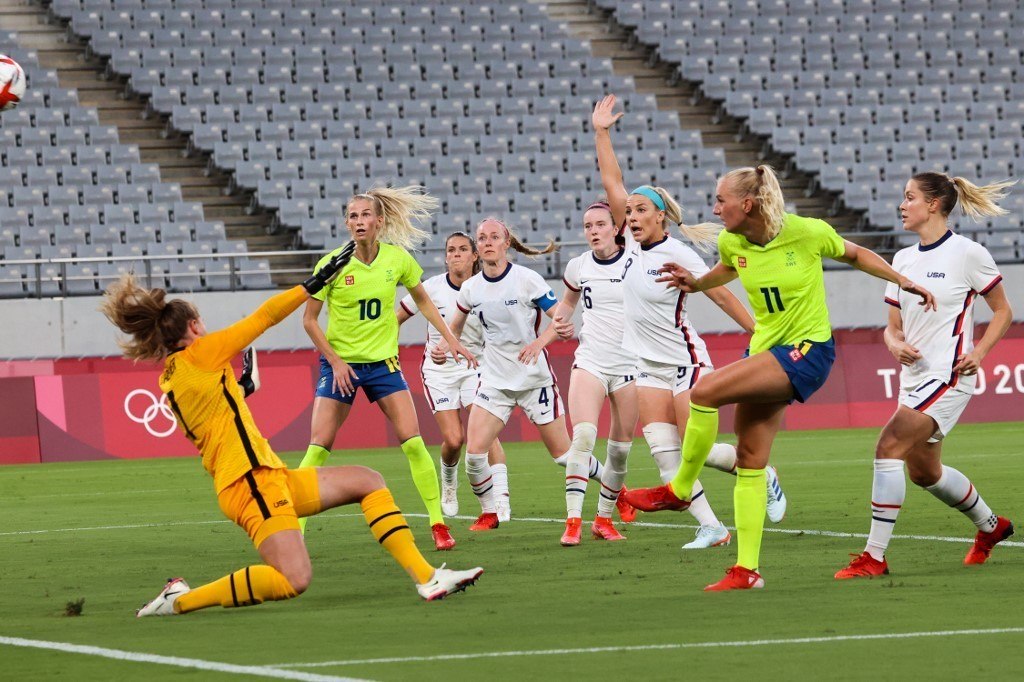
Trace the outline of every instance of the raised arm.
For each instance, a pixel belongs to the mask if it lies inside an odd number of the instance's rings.
[[[627,195],[620,166],[615,155],[609,129],[625,114],[613,112],[616,101],[615,95],[608,95],[597,103],[592,114],[592,122],[595,132],[595,141],[599,168],[602,182],[616,226],[621,226],[625,221],[625,214]]]
[[[857,245],[844,239],[844,253],[834,260],[846,263],[859,270],[876,277],[895,283],[903,290],[918,296],[923,300],[918,303],[927,309],[936,310],[937,306],[933,295],[927,290],[901,275],[891,267],[888,263],[872,250]]]
[[[459,356],[463,357],[471,367],[478,367],[477,359],[461,343],[459,339],[461,335],[461,325],[458,336],[454,335],[421,284],[416,284],[409,292],[420,311],[427,320],[442,336],[449,348],[457,363],[459,360]],[[466,318],[463,313],[462,317],[463,325]]]

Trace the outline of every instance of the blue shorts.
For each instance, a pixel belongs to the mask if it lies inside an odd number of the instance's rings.
[[[394,357],[381,361],[369,363],[348,363],[358,377],[353,382],[355,390],[362,388],[371,403],[397,392],[409,389],[401,370],[398,358]],[[355,392],[346,396],[338,390],[333,390],[333,368],[322,355],[320,361],[321,374],[316,387],[315,396],[333,399],[351,405],[355,397]]]
[[[815,342],[806,340],[796,345],[781,345],[772,347],[769,351],[778,361],[786,373],[793,388],[794,400],[803,403],[824,384],[828,377],[835,359],[835,349],[834,338],[824,342]]]

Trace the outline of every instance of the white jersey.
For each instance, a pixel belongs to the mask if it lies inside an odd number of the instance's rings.
[[[456,303],[463,312],[477,317],[482,325],[485,344],[483,368],[481,375],[481,386],[505,390],[523,390],[553,385],[554,379],[545,353],[532,366],[519,362],[518,355],[524,347],[537,339],[542,313],[558,301],[542,276],[527,268],[511,263],[499,277],[489,278],[482,271],[462,284]]]
[[[623,289],[622,281],[623,249],[610,259],[600,260],[591,250],[570,260],[565,269],[563,281],[570,290],[580,293],[583,305],[581,329],[579,333],[579,345],[575,354],[575,362],[591,367],[600,368],[604,373],[619,376],[633,374],[637,359],[636,354],[623,347],[624,321]]]
[[[632,235],[626,230],[626,253],[622,271],[624,288],[625,326],[623,345],[643,359],[678,366],[712,366],[705,344],[692,325],[685,311],[686,294],[655,280],[662,276],[657,272],[666,262],[675,262],[699,277],[708,272],[709,268],[695,251],[678,240],[668,236],[658,243],[645,247],[633,240]]]
[[[912,390],[926,380],[937,379],[939,386],[955,386],[960,378],[952,370],[958,356],[973,351],[973,307],[978,294],[985,295],[1002,280],[990,252],[978,243],[950,231],[938,241],[928,246],[915,245],[901,250],[893,258],[893,269],[932,292],[936,299],[937,311],[926,311],[918,303],[919,297],[902,291],[894,282],[887,285],[885,299],[889,304],[899,308],[906,342],[920,351],[922,358],[909,366],[903,366],[900,378],[901,388]]]
[[[458,364],[450,355],[444,365],[437,365],[429,357],[431,351],[442,339],[441,334],[433,326],[428,324],[422,371],[425,377],[436,376],[452,377],[469,374],[477,375],[477,370],[470,367],[464,360]],[[443,273],[422,282],[424,289],[439,311],[443,319],[449,324],[456,309],[459,288],[452,283],[447,274]],[[483,332],[478,319],[472,315],[467,319],[460,341],[479,360],[483,352]],[[400,300],[401,307],[412,317],[420,311],[410,294]]]

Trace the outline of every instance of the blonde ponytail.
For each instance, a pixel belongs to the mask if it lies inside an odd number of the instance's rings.
[[[700,250],[707,253],[711,252],[716,244],[721,227],[714,223],[707,222],[694,225],[685,225],[682,221],[682,211],[681,207],[665,188],[649,187],[660,196],[665,205],[666,218],[678,225],[682,234]]]
[[[769,240],[774,238],[782,228],[785,214],[785,200],[777,177],[772,167],[768,165],[760,165],[755,167],[745,167],[732,170],[725,175],[734,191],[740,196],[753,198],[766,228],[766,234]]]
[[[426,221],[430,219],[432,211],[438,209],[439,203],[437,199],[427,194],[422,187],[413,185],[399,188],[387,187],[374,188],[352,197],[349,202],[358,199],[366,199],[373,202],[375,213],[383,218],[383,226],[379,235],[379,240],[410,250],[415,249],[420,242],[430,237],[430,233],[414,225],[414,221]]]
[[[529,246],[522,242],[513,230],[513,229],[500,219],[495,217],[488,217],[476,224],[478,229],[485,222],[493,221],[501,225],[506,230],[510,243],[510,248],[519,253],[532,257],[548,254],[557,251],[560,247],[553,239],[549,239],[548,243],[544,248],[539,250]]]
[[[953,177],[952,182],[955,188],[957,199],[963,214],[977,221],[980,217],[988,217],[1005,215],[1009,212],[995,203],[1007,196],[1009,189],[1017,182],[1008,180],[983,186],[978,186],[962,177]]]
[[[176,347],[187,332],[189,321],[199,319],[198,310],[190,303],[180,299],[166,300],[166,291],[160,288],[146,289],[138,285],[133,274],[127,273],[107,288],[100,310],[119,330],[132,338],[117,341],[125,356],[133,360],[160,360]]]

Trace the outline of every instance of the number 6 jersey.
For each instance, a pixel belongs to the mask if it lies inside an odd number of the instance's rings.
[[[397,285],[401,284],[408,290],[420,283],[423,270],[409,253],[400,247],[379,241],[379,251],[372,263],[366,264],[354,257],[332,282],[312,297],[326,303],[328,314],[326,337],[331,346],[344,361],[361,363],[378,362],[398,355],[398,323],[394,311]],[[344,247],[340,247],[319,260],[317,270]]]
[[[624,316],[622,273],[624,249],[609,259],[600,259],[592,251],[588,251],[570,260],[565,269],[563,281],[570,290],[581,294],[582,309],[582,326],[579,333],[579,345],[574,356],[577,363],[596,368],[609,375],[621,376],[633,374],[636,366],[636,354],[623,348]]]

